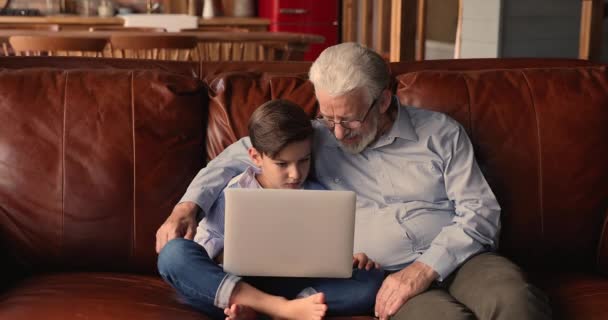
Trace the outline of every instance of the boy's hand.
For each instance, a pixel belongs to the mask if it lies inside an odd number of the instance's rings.
[[[219,264],[223,264],[223,250],[212,260],[216,261],[214,262],[219,265]]]
[[[357,253],[353,255],[353,266],[355,266],[359,269],[361,269],[365,268],[366,270],[370,270],[375,267],[376,269],[380,269],[380,265],[372,260],[372,259],[368,258],[366,254],[362,253]]]

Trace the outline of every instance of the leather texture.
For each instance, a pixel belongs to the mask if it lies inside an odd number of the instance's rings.
[[[173,291],[163,280],[156,276],[114,273],[83,273],[74,272],[64,273],[43,274],[29,277],[18,285],[3,292],[3,298],[0,304],[0,318],[16,320],[45,319],[54,320],[77,319],[182,319],[186,320],[205,319],[198,311],[189,308],[185,308]]]
[[[420,71],[397,76],[397,94],[402,103],[426,108],[447,113],[463,124],[474,145],[477,160],[501,205],[503,227],[500,245],[501,251],[522,266],[535,269],[544,268],[584,269],[595,262],[598,240],[604,219],[608,193],[608,150],[606,143],[608,128],[604,123],[608,117],[608,90],[606,67],[564,67],[548,69],[491,70],[459,72],[449,71]]]
[[[0,111],[3,121],[0,131],[0,149],[3,157],[0,163],[0,196],[2,203],[0,218],[0,236],[4,244],[9,244],[8,255],[22,270],[72,270],[154,271],[156,258],[154,234],[197,171],[204,163],[204,119],[206,99],[204,87],[195,79],[150,71],[102,70],[73,70],[25,69],[0,72]]]
[[[575,272],[554,272],[548,271],[540,274],[535,274],[536,280],[548,295],[552,304],[554,319],[558,320],[575,319],[582,319],[597,320],[606,319],[608,314],[606,303],[608,299],[608,279],[607,277],[591,273]]]
[[[0,246],[6,257],[0,265],[0,319],[206,319],[201,314],[181,303],[156,274],[155,232],[182,195],[195,174],[228,145],[246,134],[248,117],[262,102],[275,98],[289,99],[301,105],[312,118],[318,108],[312,85],[307,80],[308,63],[193,63],[66,58],[0,58]],[[529,271],[532,280],[548,292],[558,319],[599,319],[608,317],[608,235],[604,229],[608,221],[608,76],[607,66],[576,60],[510,59],[480,59],[391,64],[395,93],[403,104],[446,112],[464,126],[473,143],[478,161],[503,209],[500,251]]]

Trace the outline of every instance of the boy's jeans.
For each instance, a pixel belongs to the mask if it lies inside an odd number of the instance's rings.
[[[158,259],[158,269],[161,276],[178,291],[181,296],[191,305],[211,317],[225,319],[224,310],[216,305],[218,300],[227,301],[229,297],[216,297],[219,290],[225,280],[238,278],[229,275],[209,257],[203,247],[192,241],[181,238],[177,238],[167,243],[160,253]],[[376,296],[384,278],[384,271],[377,269],[368,270],[354,268],[352,277],[348,279],[310,278],[246,277],[242,280],[262,291],[273,295],[282,296],[288,299],[294,299],[303,289],[310,288],[317,292],[324,292],[329,315],[368,315],[372,313]],[[231,292],[223,292],[225,296]]]

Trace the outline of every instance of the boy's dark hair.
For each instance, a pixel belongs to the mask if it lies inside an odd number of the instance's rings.
[[[313,133],[313,129],[310,118],[301,107],[294,103],[287,100],[278,99],[266,102],[256,109],[249,120],[248,129],[252,145],[257,151],[274,159],[278,154],[287,144],[312,138]]]

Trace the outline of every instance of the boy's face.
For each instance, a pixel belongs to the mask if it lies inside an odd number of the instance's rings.
[[[249,149],[249,154],[254,164],[261,169],[261,173],[257,177],[258,181],[263,188],[282,189],[299,189],[307,178],[310,169],[311,159],[311,139],[307,139],[301,141],[293,142],[287,145],[279,152],[275,158],[271,158],[267,155],[260,153],[253,147]]]

